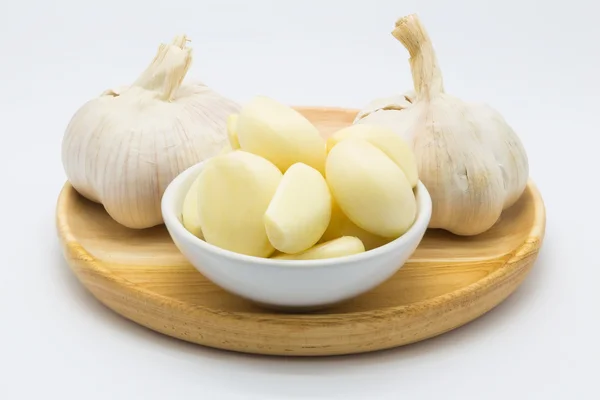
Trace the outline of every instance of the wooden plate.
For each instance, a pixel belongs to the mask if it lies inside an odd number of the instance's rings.
[[[119,314],[153,330],[187,341],[218,348],[251,353],[306,356],[358,353],[400,346],[435,336],[458,327],[480,316],[501,302],[519,286],[533,265],[543,240],[545,228],[545,210],[541,196],[531,182],[518,203],[504,212],[500,220],[490,231],[476,237],[457,237],[442,231],[429,231],[410,261],[391,279],[370,292],[343,304],[314,313],[294,314],[268,311],[224,291],[207,280],[184,259],[171,240],[164,226],[139,231],[125,228],[112,221],[102,207],[83,198],[67,182],[60,195],[57,207],[57,226],[66,259],[78,278],[96,298]],[[322,130],[324,137],[353,121],[356,110],[313,108],[297,108]]]

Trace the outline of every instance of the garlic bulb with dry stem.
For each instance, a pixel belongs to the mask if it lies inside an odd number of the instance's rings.
[[[186,46],[188,40],[186,36],[177,36],[171,44],[161,44],[152,62],[132,85],[106,91],[100,96],[85,103],[73,116],[64,135],[62,147],[62,162],[69,181],[80,194],[93,201],[103,204],[110,216],[119,223],[130,228],[147,228],[163,223],[160,206],[161,198],[166,187],[180,172],[193,165],[217,154],[228,142],[226,122],[229,115],[239,112],[240,106],[233,101],[223,97],[201,83],[181,84],[192,62],[192,50]]]
[[[414,90],[401,95],[375,100],[364,108],[356,117],[355,124],[383,125],[393,130],[411,144],[417,161],[419,177],[430,193],[433,201],[433,210],[429,227],[444,229],[458,235],[476,235],[484,232],[495,224],[504,210],[516,202],[526,187],[529,172],[527,155],[519,138],[498,112],[486,104],[471,104],[445,93],[442,76],[432,44],[417,15],[412,14],[398,20],[392,34],[409,51]]]

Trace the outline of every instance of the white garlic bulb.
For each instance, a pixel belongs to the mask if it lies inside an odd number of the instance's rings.
[[[228,142],[226,123],[228,116],[239,112],[241,107],[233,101],[223,97],[201,83],[181,84],[192,62],[192,50],[186,46],[188,40],[186,36],[177,36],[171,44],[161,44],[153,61],[132,85],[106,91],[100,96],[87,102],[75,113],[67,127],[62,143],[62,161],[68,180],[79,193],[90,200],[102,204],[113,219],[126,227],[139,229],[152,227],[163,223],[160,204],[166,186],[183,170],[218,153]]]
[[[359,124],[383,125],[393,130],[411,144],[418,164],[419,177],[430,193],[433,201],[433,210],[429,227],[443,229],[458,235],[475,235],[485,232],[497,222],[503,210],[514,204],[522,194],[527,184],[529,172],[527,155],[519,138],[498,112],[484,104],[471,104],[445,93],[442,76],[432,44],[417,16],[413,14],[399,19],[392,34],[409,51],[414,90],[401,95],[375,100],[358,113],[354,123]]]

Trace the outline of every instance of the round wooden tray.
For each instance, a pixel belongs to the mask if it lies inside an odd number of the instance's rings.
[[[429,230],[409,262],[388,281],[366,294],[340,305],[318,312],[302,314],[280,313],[265,309],[224,291],[206,279],[190,265],[173,244],[164,226],[143,230],[131,230],[114,223],[101,206],[83,198],[67,182],[60,195],[57,207],[57,226],[65,257],[77,277],[96,298],[119,314],[153,330],[187,341],[218,348],[250,353],[305,356],[359,353],[400,346],[435,336],[458,327],[484,314],[508,297],[521,283],[533,265],[543,240],[545,228],[545,209],[541,196],[531,182],[518,203],[504,212],[499,222],[489,231],[476,237],[457,237],[442,231]],[[357,111],[331,108],[297,108],[327,136],[336,130],[351,123]]]

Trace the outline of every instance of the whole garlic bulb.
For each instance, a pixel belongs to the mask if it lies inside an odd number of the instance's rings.
[[[228,115],[239,112],[240,106],[233,101],[223,97],[201,83],[181,84],[192,62],[192,50],[186,46],[187,36],[178,36],[169,44],[161,44],[153,61],[132,85],[106,91],[98,97],[87,102],[75,113],[67,127],[62,144],[62,161],[68,180],[79,193],[90,200],[102,204],[113,219],[126,227],[139,229],[152,227],[163,223],[160,204],[166,186],[183,170],[218,153],[228,142],[226,123]]]
[[[443,229],[458,235],[475,235],[485,232],[497,222],[503,210],[514,204],[522,194],[527,184],[529,172],[527,155],[519,138],[498,112],[486,104],[471,104],[445,93],[442,76],[432,44],[417,15],[412,14],[398,20],[392,35],[403,44],[409,53],[414,89],[401,95],[375,100],[358,113],[354,123],[359,124],[383,125],[393,130],[411,144],[417,161],[419,177],[430,193],[433,201],[433,210],[429,227]]]

